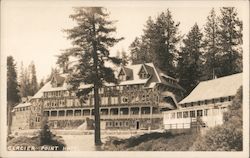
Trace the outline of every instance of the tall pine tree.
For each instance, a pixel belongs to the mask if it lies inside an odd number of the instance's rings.
[[[179,82],[182,87],[186,90],[186,94],[189,94],[198,83],[202,74],[202,69],[201,71],[202,63],[202,49],[201,51],[202,45],[202,39],[203,35],[200,30],[197,24],[195,24],[191,29],[191,30],[183,41],[184,45],[181,49],[179,56],[178,68]]]
[[[156,66],[157,66],[166,73],[171,76],[176,77],[175,68],[176,68],[177,56],[178,53],[177,46],[181,38],[180,33],[179,35],[178,28],[180,23],[173,20],[172,15],[169,9],[167,9],[167,11],[163,13],[156,19],[156,23],[157,31],[159,34],[158,39],[156,36],[156,41],[155,46],[156,46],[154,54],[155,58],[155,62]]]
[[[12,117],[11,112],[14,106],[19,102],[20,98],[18,92],[19,94],[17,79],[16,64],[14,62],[14,58],[12,56],[8,56],[7,59],[7,116],[8,134],[10,134],[10,130],[12,119]]]
[[[162,12],[154,21],[150,16],[148,19],[145,26],[144,33],[140,39],[136,38],[134,42],[131,44],[130,48],[132,57],[132,63],[134,63],[133,58],[136,57],[136,63],[152,62],[164,72],[169,75],[175,77],[176,75],[175,71],[177,60],[177,56],[178,52],[177,49],[177,45],[180,41],[181,37],[179,33],[178,28],[180,23],[173,20],[172,15],[169,9],[166,12]]]
[[[110,57],[109,48],[114,46],[118,42],[123,38],[115,38],[114,35],[116,29],[113,21],[109,20],[109,14],[105,8],[97,7],[90,7],[86,8],[81,7],[77,8],[74,8],[75,13],[69,16],[75,21],[77,25],[71,29],[65,30],[68,35],[68,39],[72,40],[73,48],[68,49],[67,52],[69,52],[71,56],[78,58],[78,63],[76,63],[72,72],[70,73],[69,82],[72,86],[72,87],[76,92],[78,97],[88,94],[93,88],[94,92],[94,98],[95,132],[95,144],[97,145],[101,144],[100,133],[100,122],[99,107],[100,101],[98,89],[102,87],[105,82],[117,82],[113,70],[109,67],[105,66],[105,62],[110,62],[116,64],[120,64],[121,60],[115,57]],[[81,83],[93,85],[93,87],[86,89],[78,89]]]
[[[32,61],[30,65],[29,66],[30,71],[29,69],[30,75],[30,84],[29,82],[30,86],[30,91],[29,95],[32,96],[38,91],[38,84],[36,74],[36,70],[34,62]]]
[[[122,51],[117,51],[117,58],[120,58],[121,59],[121,63],[124,67],[125,66],[129,63],[129,57],[124,49],[120,50]]]
[[[150,51],[147,51],[147,44],[142,42],[145,42],[147,41],[143,40],[145,41],[142,41],[142,39],[138,37],[136,37],[134,41],[133,41],[129,47],[130,52],[131,56],[130,58],[133,65],[134,64],[139,64],[143,63],[152,62],[152,57],[151,59],[149,55],[146,55],[146,53]]]
[[[29,73],[27,68],[24,68],[23,63],[22,61],[21,64],[21,70],[19,78],[20,78],[19,81],[19,82],[20,87],[19,85],[20,96],[23,97],[21,98],[26,97],[30,95],[30,80]]]
[[[209,80],[214,78],[219,74],[219,70],[218,72],[220,66],[219,61],[219,56],[218,58],[219,52],[219,38],[218,34],[219,28],[218,23],[218,19],[217,17],[214,9],[213,8],[210,12],[209,16],[207,17],[207,21],[205,26],[204,29],[204,58],[205,62],[204,64],[203,79],[205,80]]]
[[[237,12],[235,8],[233,7],[224,7],[219,11],[221,11],[221,15],[219,18],[219,33],[218,31],[220,46],[220,68],[221,72],[220,76],[224,76],[229,75],[243,71],[242,70],[242,47],[241,49],[242,41],[242,22],[237,16]]]
[[[7,100],[8,104],[13,105],[19,102],[20,98],[18,92],[19,94],[17,79],[16,64],[14,62],[14,58],[12,56],[8,56],[7,59]]]

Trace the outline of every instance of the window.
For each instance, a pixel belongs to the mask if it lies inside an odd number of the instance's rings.
[[[191,118],[195,118],[195,111],[190,111],[190,116]]]
[[[146,95],[142,95],[142,101],[144,102],[146,97],[144,96]]]
[[[177,118],[182,118],[182,112],[177,112]]]
[[[131,110],[131,114],[134,115],[139,114],[139,107],[132,107]]]
[[[148,95],[146,95],[146,101],[150,101],[150,96]]]
[[[128,103],[128,98],[127,97],[123,97],[122,100],[123,103]]]
[[[141,114],[150,114],[151,110],[150,111],[150,107],[142,107],[141,110]]]
[[[203,110],[197,110],[197,117],[199,117],[203,116]]]
[[[124,70],[122,68],[121,70],[118,77],[120,79],[118,80],[125,81],[126,80],[126,76]]]
[[[59,112],[59,116],[65,116],[65,111],[64,110],[60,110]]]
[[[75,110],[75,116],[81,116],[81,110]]]
[[[111,97],[111,104],[118,104],[118,97]]]
[[[51,116],[57,116],[57,111],[51,111]]]
[[[205,104],[208,104],[208,102],[209,101],[205,100]]]
[[[171,113],[171,119],[175,119],[175,113]]]
[[[118,108],[114,108],[110,109],[110,114],[113,115],[118,115]]]
[[[101,100],[101,105],[108,105],[108,97],[102,97]]]
[[[208,110],[210,109],[204,109],[204,116],[208,116]]]
[[[224,98],[220,98],[220,102],[224,102]]]
[[[129,126],[129,122],[127,120],[125,123],[126,128],[127,127]]]
[[[186,112],[183,112],[183,118],[188,118],[189,116],[188,115],[188,111],[184,111]]]
[[[144,79],[148,78],[148,74],[147,74],[145,69],[143,68],[145,67],[142,67],[140,73],[139,72],[140,79]]]

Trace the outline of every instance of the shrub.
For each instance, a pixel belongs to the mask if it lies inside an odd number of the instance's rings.
[[[243,131],[242,106],[242,87],[240,87],[231,106],[228,107],[228,111],[224,113],[223,120],[224,118],[224,124],[220,126],[218,126],[207,131],[207,132],[204,136],[200,136],[194,144],[192,148],[193,150],[204,151],[241,151],[243,148],[243,136],[242,129]]]
[[[42,129],[39,135],[40,142],[40,146],[46,145],[49,146],[56,146],[60,147],[58,149],[59,151],[64,150],[62,149],[66,146],[61,137],[59,137],[55,135],[51,132],[46,119],[44,119],[42,123],[43,128]]]
[[[223,126],[218,126],[208,131],[204,136],[200,136],[194,144],[192,148],[193,149],[199,151],[241,151],[242,149],[242,131],[235,128],[231,126],[225,125],[221,125]]]

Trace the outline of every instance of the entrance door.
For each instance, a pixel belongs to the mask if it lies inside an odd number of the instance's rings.
[[[137,130],[140,129],[140,122],[138,121],[136,121],[136,128]]]

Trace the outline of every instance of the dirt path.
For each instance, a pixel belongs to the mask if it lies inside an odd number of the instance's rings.
[[[89,135],[59,135],[62,136],[64,140],[66,145],[67,145],[67,149],[66,147],[65,150],[76,151],[95,151],[96,149],[94,143],[94,135],[93,134]],[[111,135],[113,136],[123,138],[127,138],[131,136],[130,134],[125,134],[127,135]],[[103,135],[102,138],[102,142],[105,142],[107,137],[110,135]]]

